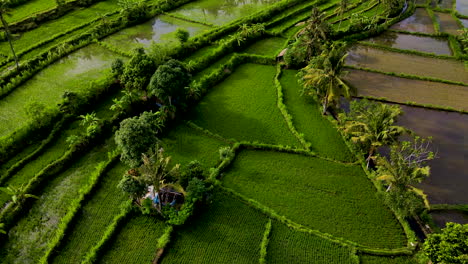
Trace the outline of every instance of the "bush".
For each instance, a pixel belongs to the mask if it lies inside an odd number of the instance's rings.
[[[190,34],[187,30],[182,28],[178,28],[175,33],[176,34],[176,38],[180,41],[181,44],[186,43],[190,36]]]
[[[203,167],[201,163],[197,160],[194,160],[189,163],[181,174],[180,173],[179,183],[184,189],[187,188],[188,184],[193,178],[197,178],[201,180],[205,179],[205,172]]]
[[[435,263],[461,263],[465,264],[468,263],[468,224],[463,225],[449,222],[440,234],[435,233],[428,236],[428,237],[423,245],[423,252]]]

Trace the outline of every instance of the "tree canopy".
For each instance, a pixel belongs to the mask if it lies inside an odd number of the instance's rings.
[[[127,64],[125,68],[121,77],[121,81],[125,88],[130,91],[141,91],[146,92],[147,87],[150,79],[156,67],[154,62],[145,52],[143,48],[135,49],[133,56]]]
[[[433,263],[445,263],[464,264],[468,263],[468,224],[463,225],[449,222],[446,227],[442,229],[442,233],[435,233],[428,236],[423,245],[423,252],[429,257]]]
[[[185,88],[189,85],[191,80],[191,76],[185,66],[180,62],[173,59],[168,61],[159,67],[153,75],[149,87],[150,94],[156,96],[161,100],[167,103],[172,106],[173,100],[180,100],[185,99]]]
[[[158,140],[157,135],[163,125],[159,118],[160,113],[144,112],[138,117],[129,118],[122,121],[118,130],[115,135],[115,142],[122,151],[121,160],[131,167],[137,167],[141,162],[141,156],[157,144]]]

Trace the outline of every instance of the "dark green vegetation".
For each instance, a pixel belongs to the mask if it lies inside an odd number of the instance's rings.
[[[403,231],[391,213],[375,195],[375,190],[371,183],[367,180],[360,166],[352,165],[345,165],[320,159],[292,154],[262,151],[243,151],[237,156],[235,161],[226,174],[222,179],[223,185],[259,202],[301,225],[353,241],[362,245],[384,248],[397,248],[405,245],[406,241]]]
[[[232,197],[220,191],[215,191],[212,200],[208,206],[199,212],[200,215],[195,217],[192,222],[176,232],[176,236],[166,253],[162,263],[254,263],[260,256],[260,245],[262,238],[264,227],[267,220],[261,213],[249,207]]]
[[[296,231],[276,222],[275,221],[272,227],[271,236],[268,248],[267,263],[272,263],[276,264],[285,263],[344,263],[354,263],[353,258],[353,254],[349,248],[304,232]]]
[[[301,88],[296,77],[297,71],[291,70],[284,70],[280,79],[284,93],[284,102],[293,117],[293,122],[299,133],[303,133],[306,140],[311,143],[311,150],[321,155],[334,159],[342,161],[353,161],[355,158],[348,149],[339,133],[328,120],[323,118],[319,111],[315,110],[319,107],[315,101],[306,97],[300,95],[301,91]]]
[[[193,119],[196,124],[228,139],[232,138],[237,140],[256,141],[263,143],[287,145],[292,146],[298,146],[299,143],[290,132],[280,112],[276,106],[276,102],[277,98],[274,83],[274,77],[276,73],[276,69],[272,66],[268,66],[249,64],[245,64],[236,69],[235,72],[220,84],[213,88],[211,92],[200,102],[194,110]]]
[[[16,4],[8,21],[12,24],[13,42],[20,59],[20,74],[14,71],[8,43],[0,35],[0,170],[3,188],[10,184],[24,192],[11,196],[0,193],[0,263],[151,263],[271,263],[411,263],[414,250],[415,240],[400,214],[393,214],[377,190],[387,186],[373,178],[360,164],[362,156],[344,140],[330,111],[325,118],[318,109],[324,102],[301,96],[295,69],[282,69],[275,57],[281,50],[301,37],[293,35],[305,28],[299,22],[309,19],[312,7],[317,6],[316,13],[332,24],[320,44],[345,37],[357,40],[356,33],[368,36],[384,29],[407,15],[384,21],[385,6],[396,5],[399,1],[310,1],[296,0],[266,1],[164,0],[140,2],[108,0],[72,2],[72,8],[45,18],[43,13],[63,7],[68,1],[29,0]],[[125,173],[127,181],[143,180],[157,187],[164,186],[181,192],[186,200],[151,212],[154,201],[139,200],[145,189],[133,201],[117,187]],[[153,117],[157,122],[146,127],[146,136],[138,138],[134,130],[127,133],[127,139],[118,151],[111,136],[117,130],[122,131],[121,120],[141,116],[148,125]],[[413,53],[431,62],[438,61],[461,65],[449,56],[464,56],[454,50],[448,55],[432,57]],[[125,145],[138,148],[131,153],[137,168],[132,169],[117,160],[119,154],[128,155]],[[141,161],[141,153],[156,146],[164,148],[164,155],[148,155]],[[22,18],[34,19],[30,29],[17,26]],[[49,131],[63,118],[65,124],[56,127],[56,134]],[[458,82],[460,77],[455,74],[445,82]],[[452,36],[449,42],[452,50],[458,39]],[[446,31],[442,24],[433,31]],[[306,24],[306,32],[310,35],[312,26]],[[132,51],[132,47],[145,47],[137,52]],[[413,12],[414,7],[411,3],[407,11]],[[156,114],[143,117],[151,111]]]

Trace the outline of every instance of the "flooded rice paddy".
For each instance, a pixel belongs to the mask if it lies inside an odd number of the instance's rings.
[[[32,78],[12,92],[0,101],[0,132],[0,136],[5,135],[20,127],[25,124],[27,117],[24,108],[30,102],[35,101],[47,105],[54,106],[61,101],[61,97],[65,91],[69,91],[78,92],[88,87],[90,82],[104,75],[104,71],[108,71],[111,62],[119,56],[103,48],[93,44],[77,51],[62,59],[41,71]]]
[[[463,24],[464,28],[468,28],[468,19],[460,19],[461,23]]]
[[[460,33],[460,28],[455,20],[452,16],[451,14],[445,13],[435,12],[434,14],[440,25],[440,31],[446,33],[452,34],[455,35],[459,35]]]
[[[391,29],[398,30],[414,32],[419,32],[431,34],[435,34],[433,23],[427,12],[424,8],[416,8],[416,9],[413,15],[394,25],[390,27]]]
[[[153,42],[158,43],[171,44],[178,43],[175,32],[180,28],[187,30],[190,34],[190,36],[194,36],[205,31],[210,29],[210,27],[198,23],[194,23],[175,18],[168,16],[162,15],[156,17],[145,23],[122,30],[104,39],[105,42],[123,50],[129,50],[129,48],[148,47]]]
[[[431,58],[394,52],[387,51],[374,48],[357,45],[350,49],[348,57],[346,59],[346,64],[367,68],[372,68],[380,71],[431,77],[458,82],[468,83],[468,74],[463,63],[459,61],[453,60]]]
[[[382,34],[376,37],[371,38],[365,41],[380,45],[388,46],[394,48],[409,50],[413,50],[422,52],[433,53],[439,55],[452,55],[452,52],[450,48],[447,40],[435,38],[427,37],[396,33],[396,32],[387,31]]]
[[[185,17],[188,19],[199,21],[204,23],[208,23],[216,25],[222,25],[245,16],[251,15],[263,9],[267,6],[274,3],[279,2],[279,0],[226,0],[222,1],[214,0],[199,0],[201,1],[192,2],[187,4],[182,7],[169,13]]]
[[[456,0],[456,11],[461,14],[467,16],[468,16],[468,0]]]
[[[443,9],[452,9],[453,3],[454,0],[438,0],[438,6]]]
[[[360,96],[370,96],[380,98],[385,98],[391,101],[402,103],[411,102],[415,102],[421,104],[431,105],[445,107],[451,107],[456,109],[468,111],[468,104],[466,103],[468,96],[468,87],[464,86],[451,85],[442,83],[409,79],[396,77],[383,74],[350,69],[344,79],[357,89]]]
[[[467,163],[468,152],[468,115],[453,112],[449,112],[406,106],[402,106],[403,110],[405,114],[399,119],[398,124],[406,127],[412,130],[417,134],[424,137],[433,137],[433,146],[437,153],[437,158],[429,162],[431,169],[431,176],[425,180],[420,186],[428,196],[430,203],[437,204],[443,203],[452,204],[468,204],[468,195],[465,194],[468,187],[468,161]]]
[[[453,222],[461,224],[468,224],[468,214],[458,211],[452,210],[449,210],[445,211],[437,211],[431,212],[431,216],[432,216],[434,221],[438,227],[443,228],[444,228],[447,222]]]

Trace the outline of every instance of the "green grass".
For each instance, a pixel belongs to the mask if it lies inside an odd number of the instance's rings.
[[[115,216],[120,213],[120,206],[128,197],[116,186],[124,173],[128,168],[124,164],[119,162],[112,167],[103,177],[96,190],[90,197],[88,201],[83,206],[69,230],[64,238],[62,247],[57,250],[56,256],[51,263],[79,263],[85,255],[99,240],[102,236],[106,228]]]
[[[352,264],[350,248],[348,248],[325,239],[306,233],[293,230],[278,222],[273,222],[273,224],[267,251],[267,263],[274,264],[281,264],[286,263],[290,264],[315,263],[330,264],[334,263],[339,264]]]
[[[35,13],[41,12],[54,7],[57,6],[55,1],[47,0],[30,0],[28,2],[13,8],[12,7],[11,16],[5,16],[5,20],[9,23],[15,22],[23,19]]]
[[[203,76],[211,74],[211,73],[222,65],[226,63],[231,59],[233,55],[231,54],[229,54],[214,62],[209,66],[197,73],[193,76],[193,80],[197,80],[196,81],[200,80]]]
[[[161,263],[257,263],[260,256],[260,246],[267,219],[257,211],[249,207],[228,195],[216,190],[209,205],[204,207],[202,211],[188,224],[184,226],[174,234],[172,240],[165,252]]]
[[[299,144],[288,128],[279,110],[276,106],[277,96],[273,80],[276,73],[276,68],[272,66],[268,66],[251,64],[245,64],[238,67],[225,81],[213,88],[211,92],[201,101],[193,111],[194,123],[202,127],[227,138],[234,138],[238,140],[257,141],[264,143],[291,145],[297,146]]]
[[[0,121],[2,125],[0,128],[0,136],[5,135],[21,126],[25,124],[27,117],[24,108],[30,101],[36,101],[54,107],[63,99],[61,97],[65,91],[79,92],[89,87],[89,82],[103,76],[107,72],[111,62],[119,56],[105,49],[93,44],[69,55],[48,67],[14,90],[7,96],[0,100]]]
[[[364,255],[359,255],[360,259],[360,263],[365,264],[383,264],[381,263],[390,264],[414,264],[419,263],[411,257],[409,256],[384,256]]]
[[[179,163],[183,166],[194,160],[198,160],[204,165],[206,169],[216,166],[219,159],[219,148],[227,145],[227,143],[220,142],[219,140],[209,137],[201,132],[189,127],[182,123],[170,131],[162,140],[162,146],[164,147],[166,154],[171,156],[174,163]]]
[[[319,110],[319,107],[315,101],[309,98],[304,97],[300,95],[301,88],[298,83],[296,75],[297,71],[291,70],[284,70],[280,79],[283,88],[284,96],[284,102],[293,118],[293,122],[299,133],[303,133],[306,140],[311,143],[312,149],[314,151],[321,155],[338,160],[345,161],[352,161],[355,159],[347,147],[339,133],[327,119],[323,117]]]
[[[241,151],[222,179],[223,185],[234,190],[247,197],[253,199],[295,222],[305,226],[359,243],[366,246],[384,248],[398,248],[406,245],[406,238],[402,228],[399,223],[391,212],[376,195],[376,191],[372,183],[368,180],[361,167],[356,165],[344,165],[320,159],[293,154],[263,151]]]
[[[117,10],[119,9],[116,0],[108,0],[104,1],[101,1],[93,6],[73,11],[57,19],[49,21],[36,28],[21,34],[20,38],[12,42],[16,52],[20,52],[41,41],[48,39],[55,35],[68,30],[71,28],[87,23],[94,20],[100,16]],[[0,53],[10,54],[10,48],[8,42],[0,42]],[[52,3],[56,1],[48,0]]]
[[[218,47],[217,45],[210,45],[203,47],[193,52],[188,56],[184,58],[183,59],[184,62],[195,61],[200,58],[210,53]]]
[[[101,258],[98,262],[103,263],[115,264],[116,263],[124,263],[128,264],[135,263],[151,263],[155,255],[157,248],[157,239],[163,234],[165,226],[164,222],[150,216],[139,215],[137,216],[133,216],[117,234],[115,238],[110,240],[113,243],[110,243],[108,250],[104,252]]]
[[[49,180],[47,186],[42,190],[40,194],[35,194],[40,196],[29,211],[24,214],[24,215],[9,232],[9,238],[4,247],[0,250],[0,255],[7,263],[11,262],[22,263],[37,263],[44,253],[47,246],[48,239],[53,236],[62,218],[67,212],[68,206],[78,195],[81,186],[87,183],[89,177],[98,163],[107,159],[107,152],[111,151],[115,148],[112,137],[106,143],[97,146],[91,151],[80,158],[77,162],[55,177]]]
[[[278,37],[273,37],[265,39],[264,39],[257,42],[251,45],[244,50],[245,53],[270,56],[275,57],[279,54],[285,45],[286,39]]]

